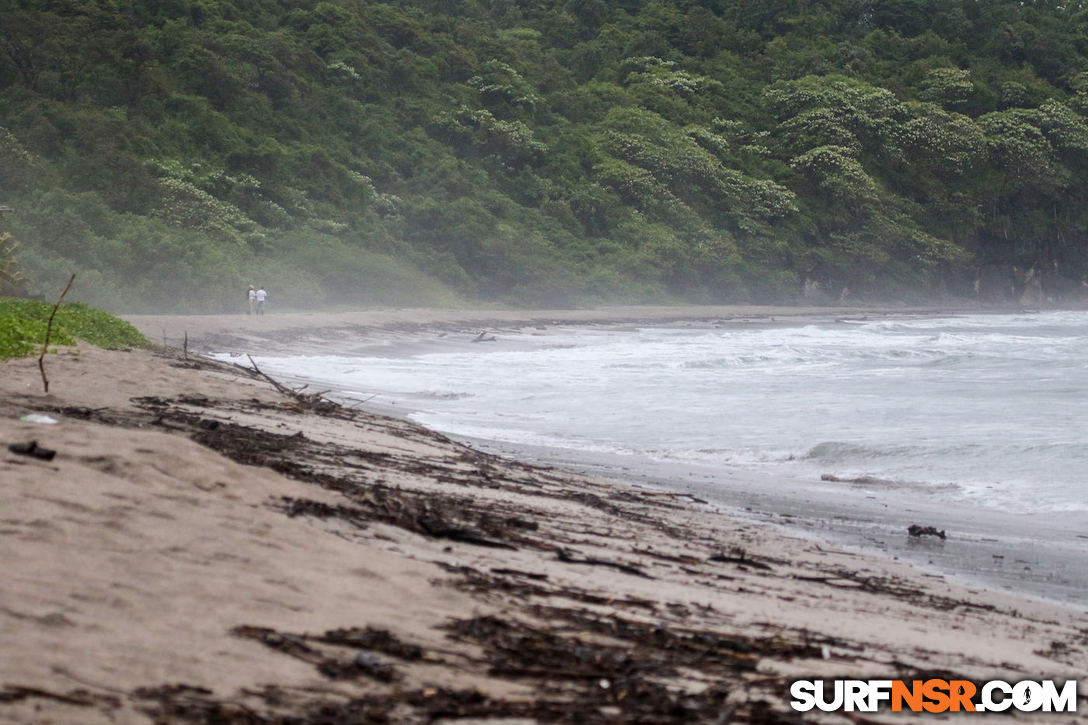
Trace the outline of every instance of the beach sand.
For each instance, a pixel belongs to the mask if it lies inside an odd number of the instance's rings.
[[[724,517],[688,497],[489,456],[407,422],[284,391],[257,375],[173,351],[112,352],[85,347],[47,357],[50,393],[45,395],[35,359],[0,364],[0,559],[4,563],[0,589],[0,721],[38,722],[760,722],[801,721],[789,708],[789,683],[798,678],[1068,679],[1088,672],[1088,616],[1078,609],[962,586],[888,560],[841,551],[756,523]],[[718,309],[524,313],[386,312],[264,317],[132,318],[148,336],[164,329],[171,344],[187,333],[192,350],[305,345],[305,337],[332,334],[403,338],[424,329],[669,320],[778,320],[785,310]],[[804,716],[804,722],[912,722],[919,716],[886,714]],[[15,453],[8,445],[33,442],[57,453],[51,460]],[[1071,722],[1086,715],[1022,715],[1017,721]],[[52,417],[55,425],[19,420],[32,412]],[[812,315],[865,314],[822,309]]]

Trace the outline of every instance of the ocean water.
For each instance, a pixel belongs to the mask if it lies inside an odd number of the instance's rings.
[[[872,498],[884,490],[940,504],[1039,516],[1088,512],[1088,312],[909,318],[756,328],[575,328],[499,335],[496,342],[472,344],[454,340],[399,351],[362,346],[336,354],[257,359],[264,370],[409,411],[408,417],[442,432],[503,443],[690,465],[736,480],[744,471],[815,484],[836,479]]]

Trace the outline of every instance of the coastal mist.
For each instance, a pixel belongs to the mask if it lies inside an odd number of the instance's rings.
[[[833,501],[841,509],[822,512],[829,519],[848,515],[886,521],[893,531],[927,513],[935,523],[966,529],[980,542],[1018,532],[1018,548],[1048,522],[1064,521],[1069,530],[1059,543],[1073,560],[1084,555],[1088,497],[1088,312],[1048,312],[1033,314],[855,319],[800,326],[602,327],[495,333],[495,341],[471,344],[452,335],[422,347],[389,345],[303,357],[259,359],[264,370],[392,405],[413,420],[449,434],[492,442],[498,451],[536,451],[543,460],[598,462],[607,470],[653,471],[659,483],[739,506],[777,496],[786,509],[802,516]],[[1014,554],[992,553],[995,562]]]

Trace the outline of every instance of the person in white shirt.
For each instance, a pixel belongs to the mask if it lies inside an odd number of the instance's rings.
[[[266,298],[268,293],[261,287],[255,291],[256,309],[256,315],[264,315]]]
[[[248,304],[247,314],[252,315],[256,312],[256,290],[251,284],[248,288],[247,296]]]

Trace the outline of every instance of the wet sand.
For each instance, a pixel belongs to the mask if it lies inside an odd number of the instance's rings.
[[[963,586],[889,560],[836,550],[750,520],[722,516],[690,497],[487,455],[399,419],[340,407],[287,390],[235,367],[170,354],[86,350],[49,357],[50,395],[43,395],[35,360],[0,364],[0,480],[0,540],[4,564],[0,603],[5,655],[0,659],[0,722],[348,722],[352,721],[773,722],[795,719],[788,707],[788,683],[800,676],[895,677],[938,675],[977,680],[1075,677],[1088,669],[1088,617],[1080,610]],[[181,319],[195,349],[216,335],[250,336],[253,329],[210,320],[203,339]],[[32,441],[57,453],[50,461],[13,452],[7,444]],[[30,412],[51,416],[55,425],[19,420]],[[871,721],[908,721],[886,712]],[[479,318],[441,324],[476,326]]]
[[[686,493],[705,500],[727,515],[767,523],[792,533],[857,551],[909,562],[926,572],[940,574],[971,588],[995,588],[1016,594],[1042,598],[1084,610],[1088,607],[1088,516],[1078,511],[1029,515],[965,506],[950,506],[907,488],[899,490],[849,481],[798,480],[745,470],[724,474],[719,470],[686,463],[656,461],[636,456],[611,456],[537,447],[518,447],[479,440],[469,442],[486,451],[562,467],[589,475],[634,481],[662,490]],[[946,540],[931,536],[911,537],[906,530],[913,524],[946,531]]]

